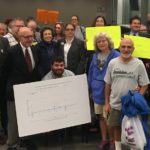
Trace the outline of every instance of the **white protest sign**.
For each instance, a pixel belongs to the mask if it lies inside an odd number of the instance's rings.
[[[14,90],[16,110],[18,126],[19,134],[20,137],[41,133],[51,131],[68,127],[74,126],[91,122],[90,107],[89,102],[88,89],[86,75],[80,75],[78,76],[73,76],[62,78],[43,81],[24,84],[16,85],[14,86]]]

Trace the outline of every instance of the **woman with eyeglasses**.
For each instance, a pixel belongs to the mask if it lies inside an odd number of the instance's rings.
[[[106,73],[106,70],[111,59],[112,59],[119,56],[120,54],[120,53],[113,49],[114,44],[112,40],[106,33],[102,32],[96,35],[94,40],[95,52],[93,55],[92,61],[90,65],[88,77],[89,89],[91,93],[92,99],[94,103],[94,110],[95,114],[99,116],[99,124],[101,137],[102,139],[99,145],[100,150],[102,150],[106,144],[109,144],[111,149],[113,150],[114,146],[113,138],[111,132],[112,131],[108,129],[106,122],[107,115],[104,110],[105,101],[104,94],[104,88],[105,86],[104,77]],[[107,131],[109,134],[109,142],[107,139]]]
[[[65,62],[65,69],[66,67],[69,71],[70,70],[76,74],[80,74],[84,73],[85,70],[84,69],[82,66],[83,63],[84,65],[86,51],[85,50],[84,46],[84,42],[79,39],[78,40],[75,36],[75,26],[73,24],[69,23],[65,25],[64,30],[65,37],[62,39],[58,41],[58,45],[57,49],[58,51],[58,55],[64,58]]]
[[[41,42],[36,45],[38,50],[39,62],[39,70],[41,77],[41,78],[48,73],[51,69],[51,63],[54,57],[57,55],[56,50],[56,42],[53,41],[53,29],[49,27],[45,27],[41,29],[40,34],[41,38]]]

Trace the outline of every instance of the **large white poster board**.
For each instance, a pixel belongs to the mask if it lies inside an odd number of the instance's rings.
[[[18,126],[19,134],[20,137],[51,131],[68,127],[74,126],[91,122],[90,107],[89,102],[88,89],[86,75],[81,75],[77,76],[74,76],[57,79],[43,81],[24,84],[16,85],[14,86],[14,90],[16,110]]]

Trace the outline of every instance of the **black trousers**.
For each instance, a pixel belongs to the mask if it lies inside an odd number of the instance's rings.
[[[3,95],[3,93],[0,93],[0,122],[4,130],[5,134],[7,134],[7,128],[8,122],[7,109],[7,104],[6,100]]]

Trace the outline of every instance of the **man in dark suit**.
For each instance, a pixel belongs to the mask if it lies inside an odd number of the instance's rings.
[[[0,124],[1,124],[0,126],[2,127],[1,131],[2,131],[0,134],[0,144],[4,144],[6,140],[7,134],[7,109],[6,100],[4,98],[4,93],[5,91],[2,85],[0,85]],[[6,58],[7,52],[8,54],[9,43],[7,39],[2,37],[0,37],[0,79],[2,76],[1,77],[2,73],[2,68],[4,64]]]
[[[84,47],[84,42],[76,38],[75,37],[75,26],[72,24],[66,24],[65,29],[65,38],[58,41],[58,55],[64,58],[65,62],[65,68],[72,71],[73,73],[77,74],[81,74],[85,72],[85,59],[86,51]]]
[[[147,20],[146,24],[148,31],[149,35],[150,33],[150,13],[148,13],[147,16]]]
[[[18,130],[16,116],[16,112],[14,100],[14,96],[13,85],[19,84],[32,82],[40,80],[37,69],[38,61],[38,59],[35,48],[31,46],[33,39],[33,31],[30,29],[26,27],[21,27],[18,32],[19,38],[20,43],[15,45],[11,47],[7,56],[5,64],[3,68],[3,75],[2,73],[4,85],[6,85],[6,97],[7,101],[8,119],[8,150],[17,150],[16,144],[17,145],[19,141],[18,134]],[[30,149],[34,150],[34,147]]]
[[[124,34],[136,36],[140,36],[150,38],[150,34],[146,33],[140,32],[141,22],[141,18],[137,16],[133,16],[135,17],[130,18],[130,32],[124,33]]]

